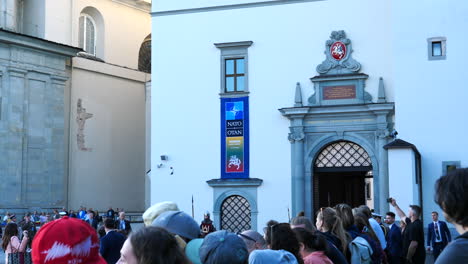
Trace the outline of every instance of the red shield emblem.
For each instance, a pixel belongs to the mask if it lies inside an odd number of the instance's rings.
[[[342,59],[346,56],[346,45],[343,43],[339,41],[337,41],[332,44],[330,48],[330,53],[333,58],[338,61]]]

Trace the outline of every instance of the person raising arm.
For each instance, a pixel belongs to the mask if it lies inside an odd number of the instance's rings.
[[[391,204],[395,209],[400,219],[406,223],[408,232],[406,232],[403,238],[403,255],[406,259],[407,263],[424,264],[425,260],[424,238],[424,234],[422,222],[419,218],[421,214],[421,208],[416,205],[411,205],[407,217],[406,215],[397,204],[395,199],[391,198]]]

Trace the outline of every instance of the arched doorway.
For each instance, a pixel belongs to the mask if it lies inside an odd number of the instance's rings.
[[[372,208],[374,207],[372,194],[373,184],[372,162],[368,153],[359,145],[349,141],[337,141],[327,145],[319,152],[314,161],[313,166],[314,175],[313,182],[314,212],[318,210],[322,207],[332,207],[339,203],[346,203],[353,207],[366,204]]]

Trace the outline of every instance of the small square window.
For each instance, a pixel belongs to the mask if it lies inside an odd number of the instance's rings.
[[[433,38],[430,38],[426,41],[428,41],[428,59],[431,60],[442,60],[446,59],[446,38],[442,37],[437,37]]]

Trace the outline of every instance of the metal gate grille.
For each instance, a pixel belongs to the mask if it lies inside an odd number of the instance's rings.
[[[223,201],[221,208],[221,229],[236,233],[251,229],[251,211],[249,202],[243,197],[238,195],[230,196]]]
[[[367,152],[363,148],[358,145],[351,142],[345,141],[341,141],[329,145],[324,149],[321,152],[318,156],[315,162],[315,167],[321,168],[338,167],[366,167],[371,166],[372,162]]]

